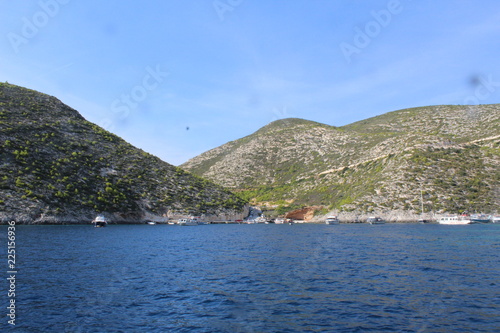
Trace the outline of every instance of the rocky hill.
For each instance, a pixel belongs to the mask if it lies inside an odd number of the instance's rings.
[[[407,109],[388,113],[341,127],[335,127],[300,119],[285,119],[276,121],[241,139],[233,141],[197,156],[181,166],[185,169],[231,189],[256,204],[281,205],[280,212],[306,206],[323,206],[323,213],[331,210],[364,213],[386,212],[398,210],[418,214],[421,209],[421,196],[424,203],[424,211],[446,212],[473,211],[495,212],[500,210],[500,104],[473,106],[435,106]]]
[[[0,219],[3,223],[14,218],[17,222],[33,223],[88,222],[98,213],[104,212],[115,221],[138,221],[149,218],[165,217],[169,214],[189,214],[230,215],[242,217],[245,205],[244,201],[221,187],[162,161],[156,157],[134,147],[115,135],[87,121],[75,110],[65,105],[56,98],[34,91],[5,83],[0,83]]]

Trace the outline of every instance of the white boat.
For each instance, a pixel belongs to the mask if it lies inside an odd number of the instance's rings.
[[[178,220],[178,225],[185,226],[191,226],[198,225],[198,221],[194,219],[187,219],[186,218]]]
[[[102,215],[98,215],[91,223],[95,224],[94,225],[94,227],[106,227],[108,222],[106,218]]]
[[[156,222],[154,221],[148,221],[147,224],[150,225],[156,225]]]
[[[470,216],[471,223],[489,223],[491,218],[491,216],[483,214],[475,214]]]
[[[367,223],[372,224],[385,224],[386,222],[386,221],[379,217],[373,217],[375,216],[371,217],[370,216],[367,220]]]
[[[500,216],[492,216],[491,218],[491,222],[494,223],[500,223]]]
[[[209,222],[204,220],[202,217],[198,216],[193,216],[192,215],[191,220],[195,221],[198,225],[205,225],[209,224]]]
[[[285,223],[285,219],[283,218],[278,218],[276,219],[275,220],[275,224],[283,224]]]
[[[257,218],[254,221],[257,223],[267,223],[268,225],[268,222],[265,217],[261,216]]]
[[[330,225],[339,224],[340,222],[338,218],[336,217],[338,216],[332,216],[328,217],[325,221],[325,224]]]
[[[455,215],[451,215],[449,216],[445,216],[440,218],[438,221],[439,224],[450,225],[463,225],[470,224],[471,222],[470,218],[467,217],[469,216],[459,215],[461,216]]]

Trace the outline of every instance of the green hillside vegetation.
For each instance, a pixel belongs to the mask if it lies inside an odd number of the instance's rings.
[[[500,133],[500,104],[474,106],[434,106],[409,109],[391,112],[341,127],[335,127],[300,119],[284,119],[271,123],[251,135],[216,148],[194,158],[183,165],[185,169],[230,188],[254,204],[279,206],[280,211],[307,206],[324,206],[323,212],[330,210],[363,213],[372,213],[393,210],[402,210],[418,214],[421,210],[420,196],[422,191],[424,199],[424,211],[445,212],[500,212],[500,155],[499,151]]]
[[[228,211],[242,211],[245,201],[211,182],[190,174],[132,146],[117,136],[87,121],[76,111],[68,107],[55,98],[27,89],[8,84],[0,84],[0,209],[3,221],[13,215],[30,222],[47,216],[62,217],[67,216],[93,218],[99,211],[114,214],[117,219],[141,219],[146,212],[161,216],[170,211],[184,212],[188,214],[216,214]]]

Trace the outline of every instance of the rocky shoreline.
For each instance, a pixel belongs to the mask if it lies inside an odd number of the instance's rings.
[[[439,218],[437,214],[431,213],[425,213],[422,215],[414,213],[416,212],[408,211],[397,210],[395,211],[384,211],[368,213],[364,212],[346,212],[332,211],[324,215],[316,216],[310,220],[313,221],[323,221],[330,216],[334,215],[337,216],[342,223],[363,223],[370,217],[375,216],[380,217],[388,223],[417,223],[420,219],[424,219],[428,221],[437,221]],[[440,216],[446,214],[438,214]]]
[[[83,211],[73,214],[62,214],[58,215],[50,214],[40,214],[25,212],[10,213],[4,212],[0,212],[0,225],[5,225],[12,221],[22,225],[58,225],[81,224],[89,224],[99,214],[94,211]],[[135,212],[123,213],[119,212],[111,213],[102,213],[111,224],[142,224],[151,221],[159,223],[166,223],[171,220],[177,220],[181,218],[186,218],[192,215],[184,212],[173,212],[168,213],[164,216],[157,215],[149,212]],[[211,221],[229,221],[242,220],[248,213],[248,207],[244,207],[243,211],[226,211],[221,213],[215,214],[204,215],[205,219]]]

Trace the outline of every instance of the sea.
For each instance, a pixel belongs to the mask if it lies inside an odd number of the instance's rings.
[[[7,263],[7,226],[0,226],[0,254],[3,258],[0,297],[2,311],[0,331],[5,332],[321,332],[500,332],[500,224],[485,224],[454,226],[431,224],[345,224],[335,225],[313,224],[276,225],[272,224],[179,226],[173,225],[110,225],[104,229],[88,225],[15,225],[15,296],[8,297],[10,285]],[[15,326],[9,323],[9,302],[15,300]]]

